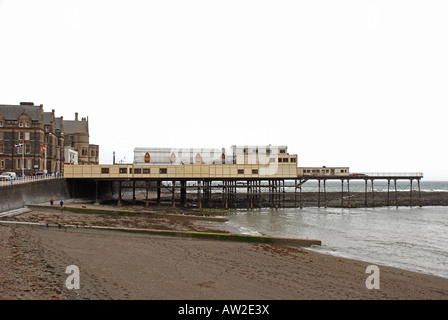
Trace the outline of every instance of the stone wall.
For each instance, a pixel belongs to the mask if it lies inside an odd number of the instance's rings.
[[[57,205],[60,200],[65,200],[70,198],[70,196],[66,179],[60,178],[62,179],[52,179],[37,181],[21,184],[9,185],[0,187],[0,212],[16,209],[20,208],[27,204],[49,203],[49,202],[52,197]]]

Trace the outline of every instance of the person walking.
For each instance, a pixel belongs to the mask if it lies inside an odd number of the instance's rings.
[[[60,202],[60,205],[62,208],[64,203],[62,199]]]
[[[50,204],[53,206],[54,201],[52,197],[50,200]]]

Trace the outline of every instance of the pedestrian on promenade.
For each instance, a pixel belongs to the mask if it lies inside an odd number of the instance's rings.
[[[60,205],[62,208],[64,203],[62,199],[60,202]]]
[[[50,200],[50,204],[53,205],[54,201],[52,197]]]

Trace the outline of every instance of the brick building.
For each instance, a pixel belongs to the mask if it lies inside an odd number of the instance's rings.
[[[80,121],[78,118],[78,113],[75,113],[75,120],[63,120],[65,140],[65,145],[71,147],[78,152],[78,164],[99,164],[99,145],[89,144],[89,123],[88,118],[83,117]]]
[[[56,117],[54,108],[51,112],[44,112],[43,105],[35,105],[31,102],[22,102],[18,105],[0,105],[0,172],[11,171],[20,174],[30,175],[47,170],[48,173],[62,173],[65,161],[64,154],[64,147],[69,146],[80,154],[79,164],[99,164],[99,146],[89,144],[88,121],[85,117],[82,121],[78,121],[77,114],[74,121],[66,120],[61,117]]]

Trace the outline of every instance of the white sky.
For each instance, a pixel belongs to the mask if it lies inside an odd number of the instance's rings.
[[[0,104],[19,104],[22,100],[43,104],[45,111],[56,110],[56,115],[72,121],[76,111],[80,117],[89,117],[91,143],[100,144],[100,163],[112,163],[113,150],[117,160],[133,161],[133,147],[220,148],[236,145],[288,145],[290,153],[299,154],[299,166],[349,166],[352,172],[423,172],[426,180],[448,180],[447,159],[448,55],[448,1],[310,1],[184,0],[180,1],[44,0],[0,0]]]

